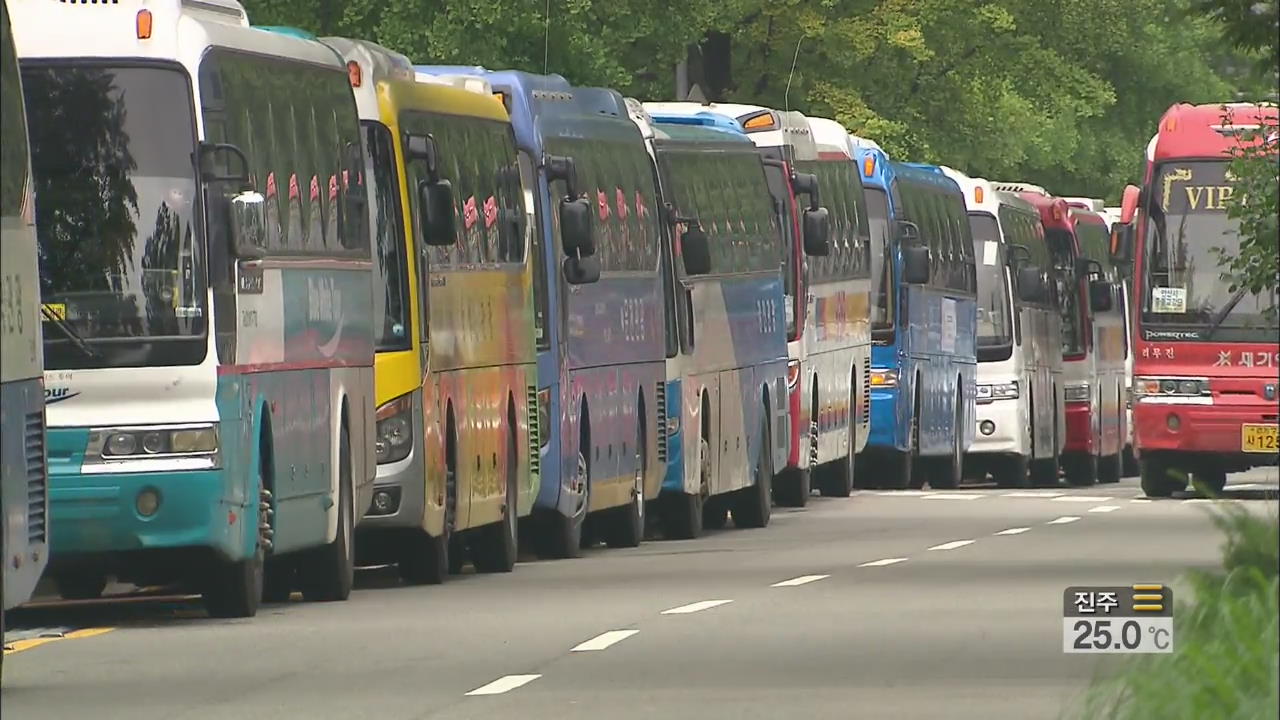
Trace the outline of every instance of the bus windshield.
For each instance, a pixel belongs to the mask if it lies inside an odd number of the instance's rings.
[[[1075,238],[1068,230],[1056,229],[1046,229],[1046,239],[1053,256],[1055,271],[1056,293],[1062,321],[1062,353],[1064,357],[1075,356],[1082,356],[1085,352],[1083,306],[1081,302],[1080,282],[1075,270],[1075,262],[1077,255],[1075,248]]]
[[[1227,216],[1225,202],[1230,193],[1225,162],[1178,162],[1165,165],[1157,173],[1147,218],[1145,237],[1145,281],[1142,296],[1142,319],[1144,324],[1191,326],[1209,335],[1209,327],[1216,325],[1212,340],[1259,341],[1274,340],[1277,327],[1275,290],[1259,295],[1234,292],[1226,263],[1240,253],[1239,222]]]
[[[886,192],[876,188],[866,187],[865,192],[868,205],[868,220],[871,240],[873,244],[871,256],[871,277],[872,281],[871,306],[871,325],[873,334],[892,333],[894,324],[893,256],[889,240],[888,207]]]
[[[382,284],[381,292],[374,292],[374,317],[381,319],[375,323],[377,351],[407,350],[410,346],[407,254],[397,170],[391,134],[387,127],[378,122],[364,121],[364,141],[369,165],[366,169],[373,201],[370,207],[370,226],[375,237],[378,280]]]
[[[191,95],[186,77],[178,70],[155,66],[113,67],[79,64],[31,63],[22,68],[31,135],[31,150],[37,197],[37,218],[42,296],[47,308],[89,345],[105,340],[109,346],[89,352],[83,343],[71,342],[65,333],[45,331],[47,369],[111,365],[167,365],[199,362],[204,346],[188,343],[187,353],[164,350],[151,343],[158,340],[192,340],[206,332],[206,285],[200,224],[194,219],[197,190],[193,168],[194,132]]]
[[[1013,340],[1012,319],[1003,254],[1000,249],[1000,232],[995,218],[985,213],[973,213],[968,216],[974,241],[978,285],[977,326],[977,343],[979,347],[1001,347],[1010,346]]]

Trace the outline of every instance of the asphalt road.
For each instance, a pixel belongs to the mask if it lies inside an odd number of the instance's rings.
[[[1133,479],[1117,485],[1020,493],[986,488],[937,493],[863,491],[846,500],[815,499],[803,510],[778,510],[765,530],[724,530],[693,541],[652,541],[633,551],[593,550],[580,560],[520,563],[512,575],[457,577],[441,588],[404,588],[385,569],[362,572],[352,600],[338,604],[291,603],[266,607],[251,621],[209,620],[192,600],[160,598],[35,606],[11,615],[3,694],[4,719],[123,718],[137,720],[377,718],[381,720],[724,718],[1055,718],[1110,661],[1061,653],[1062,592],[1069,585],[1175,584],[1187,568],[1215,566],[1220,542],[1201,499],[1143,500]],[[1263,512],[1274,508],[1275,469],[1230,479],[1243,506]]]

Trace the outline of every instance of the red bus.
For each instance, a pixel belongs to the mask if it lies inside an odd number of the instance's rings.
[[[1133,414],[1142,488],[1148,496],[1167,496],[1186,488],[1188,475],[1205,489],[1221,492],[1228,473],[1277,463],[1277,383],[1280,361],[1275,289],[1259,294],[1235,289],[1220,261],[1239,252],[1238,222],[1228,217],[1225,203],[1233,191],[1228,162],[1233,149],[1247,144],[1265,117],[1276,123],[1277,107],[1240,104],[1194,106],[1180,103],[1167,110],[1147,148],[1144,185],[1125,188],[1120,220],[1113,229],[1112,250],[1119,262],[1134,262]]]
[[[1018,183],[998,183],[995,189],[1016,192],[1038,210],[1052,256],[1058,304],[1061,313],[1063,370],[1061,390],[1066,428],[1065,441],[1059,463],[1067,483],[1080,486],[1120,481],[1122,452],[1125,440],[1123,315],[1117,299],[1119,274],[1110,269],[1110,258],[1102,258],[1089,240],[1099,233],[1105,238],[1105,225],[1100,216],[1074,209],[1064,200],[1037,186]]]

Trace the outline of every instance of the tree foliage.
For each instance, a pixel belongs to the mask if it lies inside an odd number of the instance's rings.
[[[1227,215],[1239,223],[1240,248],[1237,254],[1220,258],[1220,262],[1235,287],[1243,288],[1255,295],[1274,294],[1280,281],[1280,163],[1276,136],[1280,129],[1274,115],[1262,121],[1258,130],[1241,136],[1235,148],[1229,170],[1233,180],[1233,192],[1227,202]],[[1232,112],[1228,112],[1224,120],[1230,124]]]
[[[629,0],[245,0],[253,23],[296,25],[318,33],[370,38],[420,62],[470,64],[562,73],[574,83],[610,86],[642,99],[670,99],[674,85],[674,65],[686,59],[708,98],[789,108],[836,119],[857,134],[872,138],[901,158],[946,164],[991,179],[1035,181],[1060,194],[1117,197],[1122,186],[1141,177],[1143,150],[1162,112],[1173,103],[1235,100],[1239,92],[1256,95],[1261,84],[1236,70],[1253,62],[1257,49],[1243,41],[1244,50],[1223,49],[1218,18],[1196,10],[1201,0],[693,0],[667,3]]]

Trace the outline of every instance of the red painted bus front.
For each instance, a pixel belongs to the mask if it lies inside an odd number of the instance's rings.
[[[1280,327],[1276,322],[1274,290],[1258,295],[1235,289],[1219,259],[1235,257],[1239,250],[1238,222],[1227,215],[1232,189],[1228,166],[1231,149],[1247,146],[1263,112],[1275,123],[1276,107],[1176,105],[1167,111],[1148,150],[1144,188],[1126,187],[1121,218],[1111,242],[1118,255],[1132,257],[1134,270],[1133,409],[1135,451],[1138,455],[1143,488],[1148,495],[1167,496],[1186,487],[1188,476],[1209,491],[1221,491],[1228,473],[1277,463],[1277,387],[1280,383]]]

